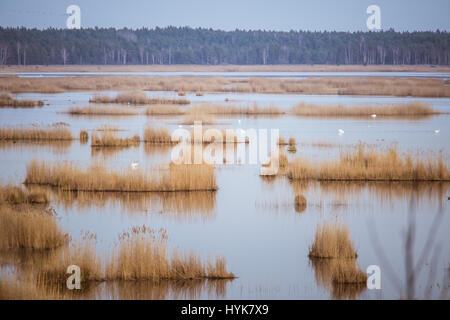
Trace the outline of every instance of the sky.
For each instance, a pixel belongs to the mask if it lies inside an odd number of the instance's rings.
[[[45,29],[50,27],[59,28],[66,28],[66,8],[73,3],[81,8],[81,27],[112,27],[121,28],[125,27],[133,29],[144,27],[149,28],[171,26],[180,26],[199,27],[226,30],[244,29],[249,30],[275,30],[279,31],[300,30],[320,31],[325,30],[348,31],[367,31],[366,21],[368,17],[366,10],[369,5],[378,5],[381,10],[381,29],[386,30],[393,28],[398,31],[433,31],[437,29],[450,31],[450,0],[284,0],[125,0],[0,0],[0,26],[5,27],[23,26],[29,28]]]

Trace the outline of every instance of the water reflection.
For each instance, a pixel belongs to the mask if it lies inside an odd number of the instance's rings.
[[[51,152],[54,154],[66,154],[72,145],[72,140],[62,140],[60,141],[33,141],[35,142],[27,141],[17,141],[19,142],[11,141],[0,141],[0,149],[4,150],[17,152],[26,149],[28,149],[33,152]]]
[[[339,263],[344,264],[347,268],[356,272],[357,268],[356,261],[355,259],[326,259],[310,258],[310,265],[313,269],[317,285],[325,288],[330,291],[332,299],[357,299],[366,289],[366,283],[338,283],[333,280],[333,276],[337,269]]]
[[[119,208],[122,213],[130,215],[137,214],[156,214],[183,220],[206,220],[214,218],[216,205],[216,191],[176,192],[82,192],[64,191],[53,188],[42,186],[27,186],[28,189],[38,189],[50,192],[51,202],[62,206],[65,210],[74,209],[89,209]]]

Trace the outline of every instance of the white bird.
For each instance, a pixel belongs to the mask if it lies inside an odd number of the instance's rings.
[[[376,114],[372,114],[371,116],[372,118],[376,118],[378,116]]]
[[[344,134],[344,130],[340,129],[339,128],[338,133],[339,135],[343,135]]]
[[[434,131],[437,135],[438,134],[440,133],[440,129],[438,129]]]
[[[239,125],[241,123],[241,119],[239,119],[238,121]]]
[[[178,128],[182,128],[182,125],[178,125]]]
[[[132,170],[133,170],[137,169],[138,165],[139,165],[137,161],[135,161],[131,163],[130,166]]]

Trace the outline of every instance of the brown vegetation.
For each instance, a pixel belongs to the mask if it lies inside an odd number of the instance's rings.
[[[450,97],[450,88],[443,79],[429,78],[362,77],[325,77],[300,79],[264,78],[247,78],[201,77],[184,77],[180,76],[168,77],[122,76],[79,76],[77,77],[36,78],[0,77],[0,91],[15,92],[41,92],[52,93],[70,91],[107,91],[130,90],[162,91],[207,92],[244,92],[267,93],[323,94],[379,95],[429,97]]]
[[[384,151],[380,151],[360,144],[355,151],[347,152],[341,152],[340,159],[333,161],[325,161],[321,163],[315,163],[302,159],[297,159],[289,164],[288,173],[288,178],[296,180],[305,180],[309,179],[318,180],[376,181],[446,181],[450,180],[450,172],[445,163],[442,154],[437,157],[430,156],[426,159],[418,158],[414,160],[412,155],[408,154],[402,157],[394,146]]]
[[[295,211],[300,213],[306,210],[307,205],[307,201],[305,197],[301,194],[297,194],[295,197],[294,205],[295,209]]]
[[[2,204],[0,207],[0,249],[20,249],[18,248],[39,250],[56,248],[64,244],[68,239],[67,235],[62,232],[56,221],[53,210],[47,209],[36,209],[28,205],[23,205],[17,208]]]
[[[412,102],[408,103],[396,104],[388,106],[354,106],[332,105],[318,105],[301,103],[291,109],[290,112],[295,115],[302,116],[327,116],[332,117],[355,116],[373,116],[371,115],[380,116],[424,116],[428,115],[439,114],[440,112],[433,109],[430,105],[420,102]]]
[[[89,139],[89,135],[87,131],[83,130],[80,131],[80,136],[79,138],[82,144],[83,143],[87,143],[87,142]]]
[[[170,144],[177,143],[176,141],[172,141],[171,136],[167,128],[155,128],[147,127],[144,132],[143,141],[147,143],[158,144]]]
[[[14,98],[8,93],[4,93],[0,94],[0,108],[2,107],[23,108],[32,108],[36,106],[40,107],[44,105],[44,102],[40,100],[37,101],[33,100],[19,100]]]
[[[346,226],[334,223],[325,223],[318,226],[313,243],[309,251],[309,257],[316,258],[337,258],[352,259],[357,258],[357,253],[351,240],[349,232]]]
[[[169,170],[158,169],[150,171],[148,170],[123,171],[117,172],[109,170],[101,165],[97,165],[84,169],[69,163],[61,163],[50,165],[44,162],[39,162],[34,160],[27,167],[26,184],[36,184],[53,186],[63,190],[82,191],[146,192],[165,191],[202,191],[217,190],[216,180],[213,166],[205,165],[207,164],[181,165],[170,164]]]
[[[137,134],[130,138],[126,138],[118,137],[115,132],[109,131],[103,131],[101,135],[97,131],[93,131],[91,137],[91,147],[123,147],[138,146],[140,143],[140,138]]]
[[[19,187],[9,185],[4,187],[0,186],[0,202],[4,202],[15,205],[20,204],[47,204],[49,201],[47,193],[41,191],[25,190]]]
[[[55,127],[49,127],[43,128],[33,127],[29,128],[23,127],[6,127],[0,128],[0,140],[13,141],[19,140],[32,141],[51,141],[72,140],[73,138],[72,134],[70,130],[61,126]]]
[[[112,98],[107,95],[94,95],[94,97],[89,100],[92,103],[106,103],[129,104],[139,105],[156,104],[170,104],[174,105],[181,104],[189,104],[190,101],[183,99],[177,99],[155,98],[149,98],[144,91],[132,91],[118,94],[115,98]]]
[[[128,108],[114,107],[110,107],[86,106],[84,107],[72,107],[66,112],[72,115],[104,115],[117,116],[136,115],[140,113],[136,110]]]

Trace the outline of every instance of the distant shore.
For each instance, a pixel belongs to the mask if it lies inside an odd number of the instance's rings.
[[[0,73],[5,72],[25,72],[29,73],[38,72],[428,72],[441,73],[450,72],[450,66],[416,65],[370,65],[366,66],[362,65],[65,65],[32,65],[22,66],[13,65],[9,66],[0,66]]]

